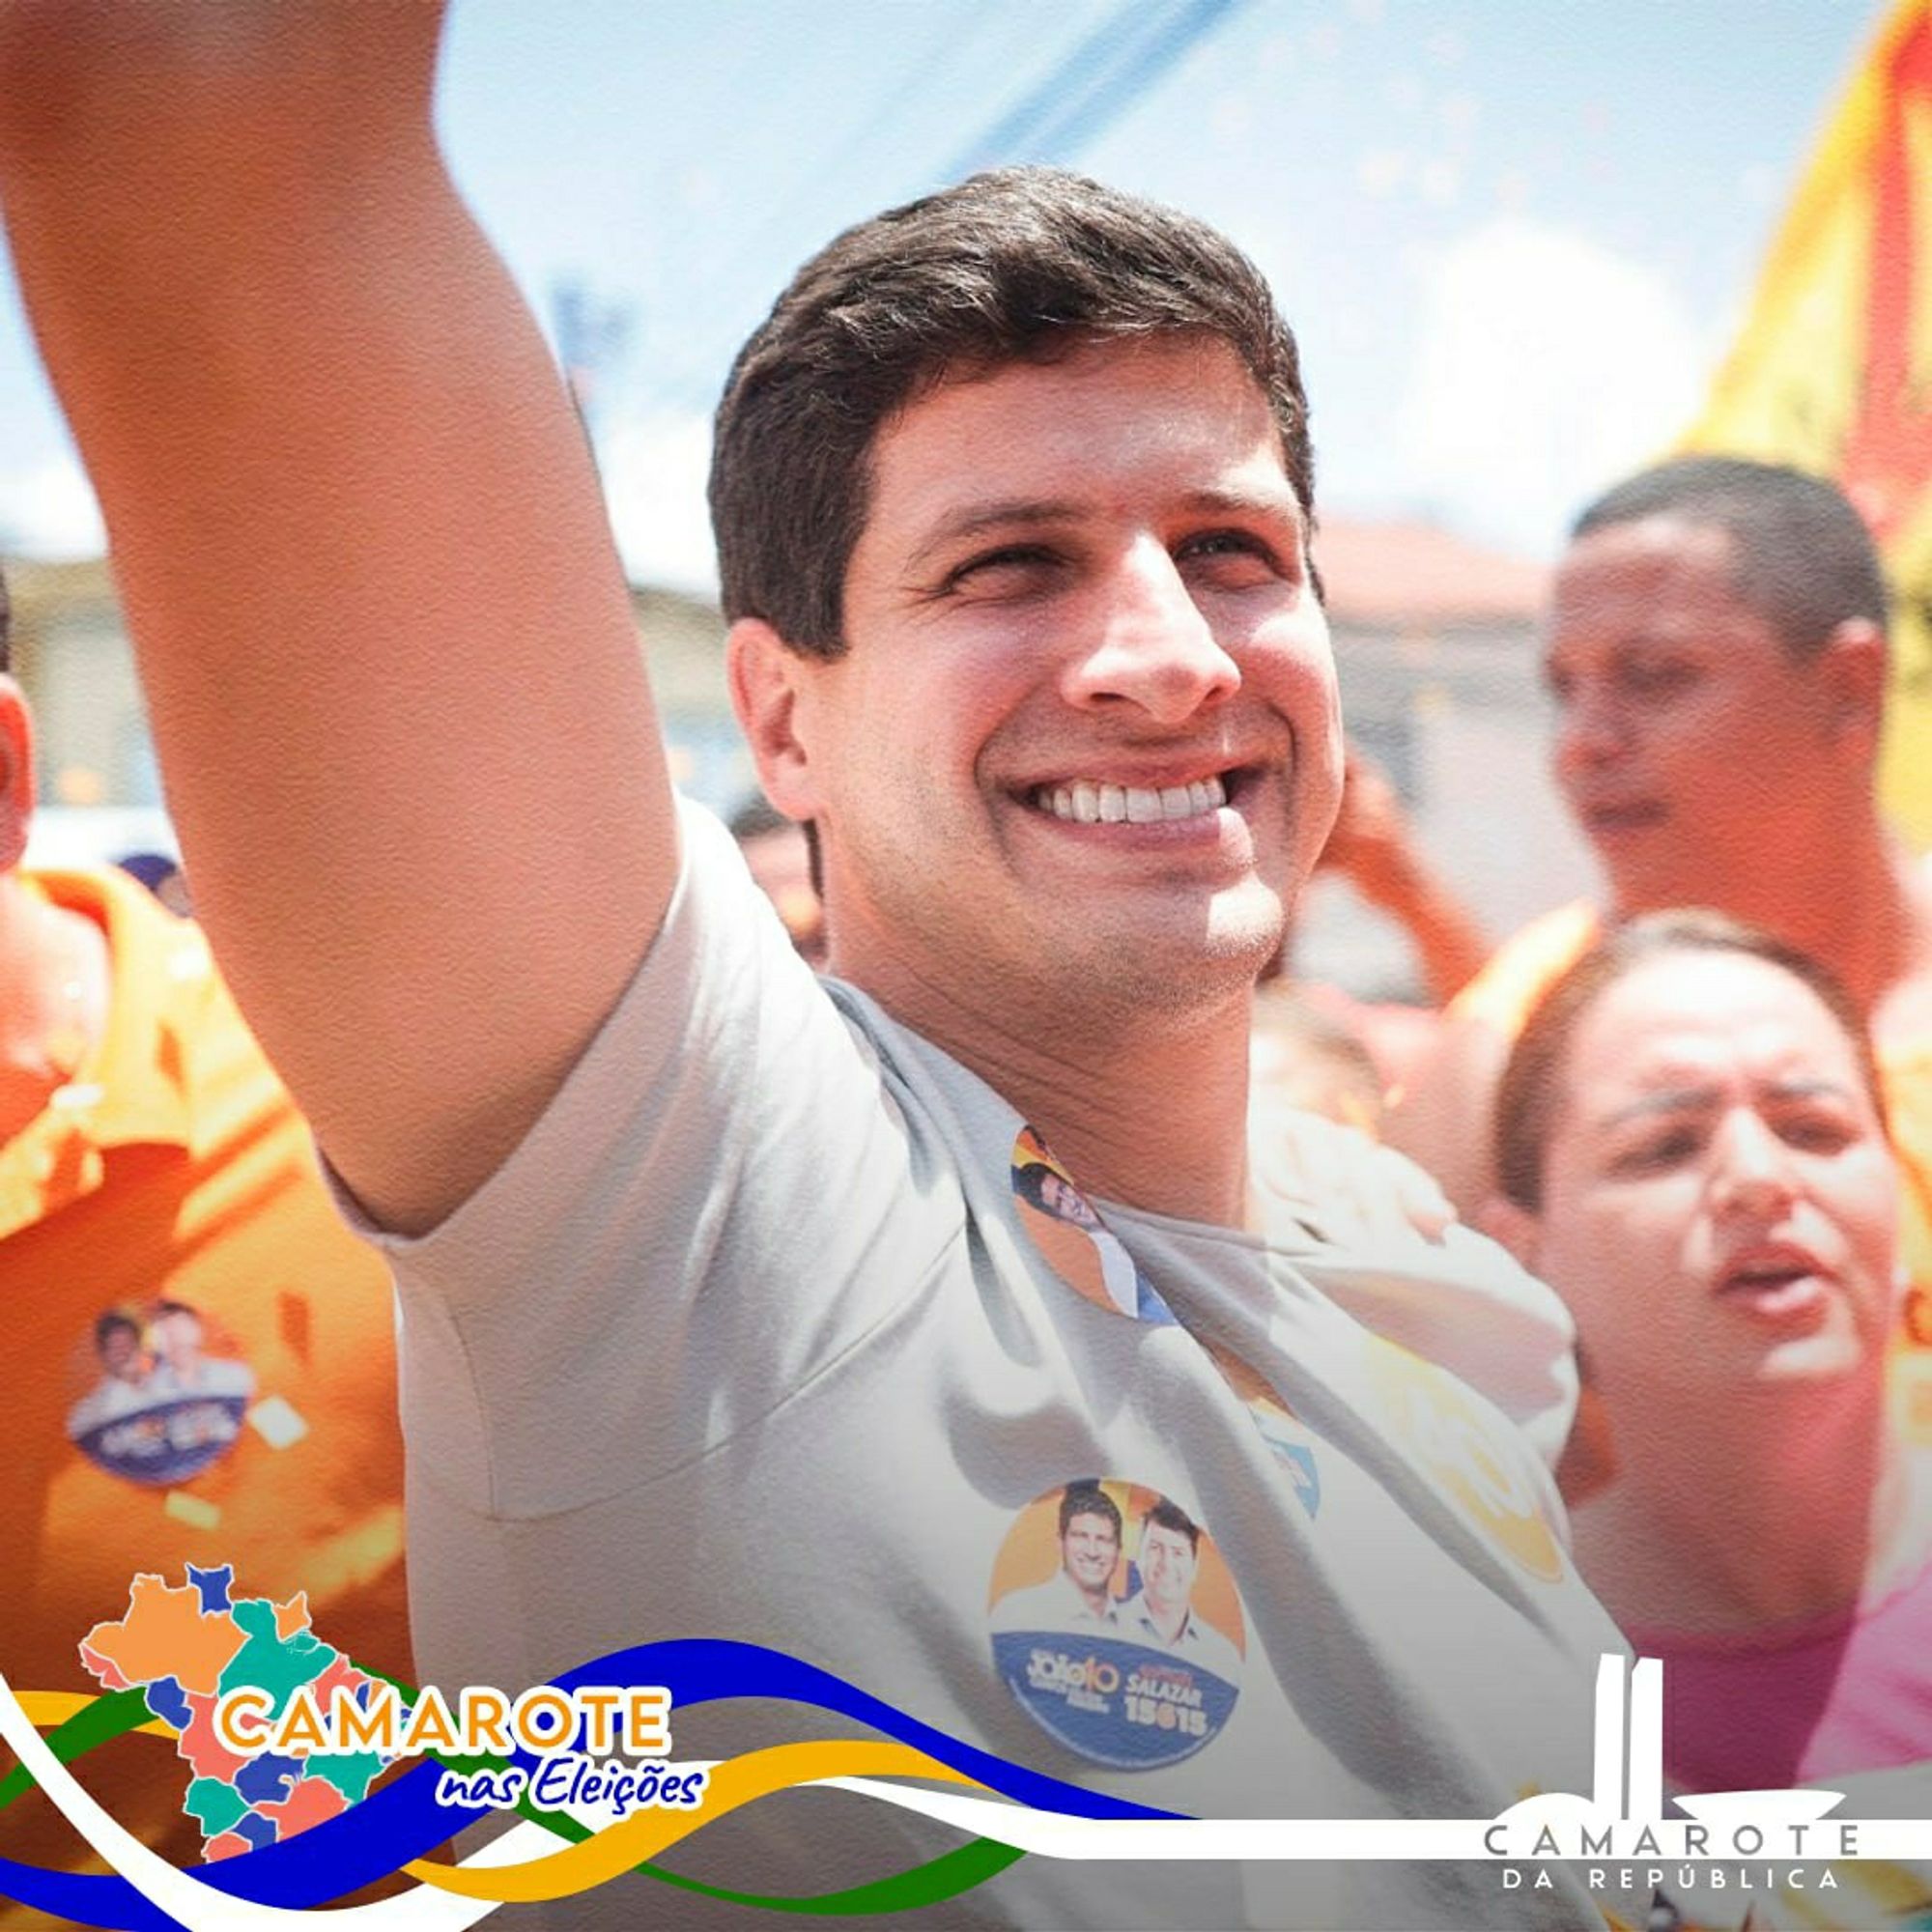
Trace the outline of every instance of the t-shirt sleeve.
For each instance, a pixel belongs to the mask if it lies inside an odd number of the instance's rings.
[[[380,1231],[346,1201],[351,1219],[391,1257],[403,1304],[402,1404],[416,1466],[480,1511],[518,1518],[582,1506],[680,1467],[758,1422],[830,1368],[920,1286],[964,1212],[925,1167],[879,1058],[797,955],[723,826],[689,803],[682,807],[683,867],[664,925],[632,981],[539,1121],[495,1175],[433,1232],[410,1238]]]
[[[1294,1252],[1296,1264],[1364,1327],[1442,1367],[1486,1398],[1524,1433],[1546,1463],[1553,1468],[1573,1427],[1578,1397],[1574,1322],[1560,1298],[1496,1243],[1457,1222],[1433,1240],[1416,1230],[1404,1204],[1403,1174],[1425,1180],[1411,1161],[1350,1128],[1309,1115],[1294,1116],[1291,1148],[1288,1116],[1278,1109],[1258,1117],[1256,1177],[1268,1204],[1272,1237]]]

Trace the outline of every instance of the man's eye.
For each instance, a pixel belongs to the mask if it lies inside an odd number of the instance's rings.
[[[1619,683],[1630,693],[1640,697],[1652,698],[1676,695],[1686,689],[1694,681],[1695,672],[1690,665],[1672,661],[1655,661],[1626,665],[1620,672]]]
[[[1283,575],[1278,554],[1273,545],[1252,531],[1221,530],[1202,533],[1186,540],[1177,549],[1177,560],[1184,564],[1190,562],[1232,582],[1255,582]]]
[[[1056,553],[1037,545],[1012,545],[980,554],[954,567],[948,575],[942,587],[946,591],[960,590],[976,594],[994,594],[1024,588],[1055,571],[1061,561]]]

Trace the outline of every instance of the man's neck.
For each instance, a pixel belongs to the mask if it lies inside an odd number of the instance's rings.
[[[1177,1642],[1184,1628],[1188,1613],[1188,1607],[1184,1605],[1171,1615],[1158,1610],[1144,1595],[1143,1603],[1149,1619],[1164,1642],[1171,1644]]]
[[[1788,845],[1780,850],[1778,867],[1749,884],[1735,880],[1712,899],[1736,919],[1768,931],[1826,965],[1863,1011],[1878,1015],[1891,990],[1911,975],[1932,971],[1932,898],[1915,873],[1910,860],[1868,805],[1861,812],[1850,799],[1842,812],[1820,811],[1831,835],[1809,845]]]
[[[871,994],[895,1016],[982,1078],[1035,1128],[1084,1193],[1180,1219],[1229,1227],[1243,1225],[1247,1200],[1246,1112],[1253,989],[1242,985],[1213,1004],[1183,1011],[1151,1006],[1130,1013],[1080,1012],[1033,1013],[1008,991],[973,1005],[928,980],[835,963],[834,968]]]
[[[1895,1543],[1906,1511],[1904,1465],[1886,1430],[1882,1381],[1845,1393],[1827,1414],[1811,1395],[1767,1391],[1760,1400],[1706,1404],[1687,1427],[1681,1410],[1661,1397],[1650,1414],[1621,1418],[1614,1480],[1574,1512],[1578,1565],[1615,1619],[1647,1631],[1690,1636],[1724,1636],[1812,1620],[1849,1609]],[[1845,1507],[1847,1497],[1872,1499],[1869,1512]]]
[[[11,872],[0,877],[0,1145],[14,1138],[43,1109],[53,1092],[71,1074],[104,1033],[108,1007],[109,960],[105,934],[90,918],[47,903]]]

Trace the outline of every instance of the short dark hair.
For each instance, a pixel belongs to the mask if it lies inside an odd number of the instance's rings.
[[[1201,1532],[1200,1525],[1176,1504],[1162,1496],[1147,1511],[1143,1525],[1153,1524],[1186,1537],[1191,1549],[1198,1552]]]
[[[1732,542],[1736,594],[1769,623],[1788,652],[1801,660],[1820,652],[1838,624],[1858,618],[1887,628],[1889,600],[1883,569],[1868,529],[1848,497],[1833,482],[1791,468],[1734,457],[1699,455],[1675,458],[1645,469],[1611,488],[1583,510],[1571,529],[1573,542],[1602,528],[1661,517],[1722,530]]]
[[[116,1332],[125,1331],[133,1334],[138,1341],[142,1332],[140,1323],[125,1312],[118,1310],[107,1310],[98,1318],[94,1327],[94,1342],[97,1353],[102,1350],[108,1338]]]
[[[1073,1520],[1080,1515],[1100,1516],[1110,1522],[1116,1542],[1122,1536],[1122,1519],[1120,1509],[1098,1485],[1098,1479],[1079,1479],[1066,1485],[1059,1507],[1058,1535],[1064,1540]]]
[[[1513,1046],[1496,1090],[1492,1121],[1492,1145],[1498,1192],[1518,1207],[1534,1213],[1542,1207],[1545,1156],[1562,1094],[1564,1064],[1579,1022],[1605,992],[1641,965],[1672,953],[1726,953],[1755,958],[1786,972],[1811,991],[1833,1016],[1854,1048],[1863,1084],[1884,1130],[1888,1131],[1885,1098],[1868,1026],[1848,992],[1833,973],[1808,954],[1766,933],[1710,911],[1672,911],[1641,916],[1613,928],[1555,980],[1532,1010]]]
[[[0,674],[11,673],[12,620],[13,616],[11,596],[4,571],[0,569]]]
[[[842,653],[844,572],[868,512],[871,449],[880,427],[945,380],[1020,361],[1051,362],[1085,342],[1177,334],[1222,339],[1236,353],[1267,400],[1279,430],[1285,470],[1313,530],[1313,461],[1297,350],[1257,268],[1207,224],[1074,174],[1042,167],[986,172],[850,228],[806,265],[737,356],[717,414],[709,492],[725,617],[764,619],[797,651],[831,659]]]

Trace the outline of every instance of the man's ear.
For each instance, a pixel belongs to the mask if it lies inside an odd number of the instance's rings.
[[[1848,619],[1835,626],[1818,657],[1817,668],[1826,699],[1828,722],[1833,734],[1869,751],[1875,756],[1882,728],[1888,680],[1888,649],[1884,629],[1866,618]]]
[[[726,668],[732,706],[752,752],[762,787],[775,808],[796,820],[811,820],[822,810],[809,725],[813,672],[823,669],[820,661],[789,647],[772,626],[760,619],[745,618],[733,623],[726,639]]]
[[[35,802],[32,724],[24,695],[13,677],[0,673],[0,872],[13,871],[24,856]]]
[[[1491,1194],[1481,1205],[1473,1218],[1474,1228],[1507,1249],[1530,1273],[1536,1272],[1541,1240],[1541,1216],[1497,1194]]]

